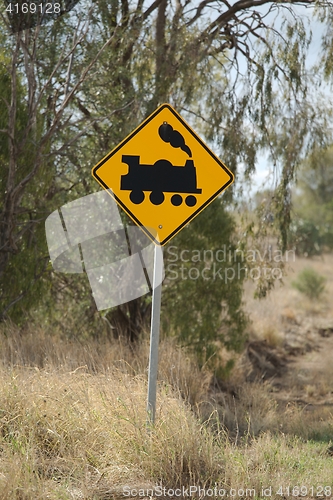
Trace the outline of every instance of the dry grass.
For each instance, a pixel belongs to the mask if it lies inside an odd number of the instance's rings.
[[[92,375],[80,373],[47,373],[43,371],[16,369],[10,373],[6,370],[1,373],[3,383],[0,397],[2,430],[1,435],[1,465],[0,498],[19,498],[17,487],[18,483],[27,498],[60,498],[60,493],[67,494],[80,489],[83,499],[99,494],[106,498],[125,484],[133,484],[137,487],[144,484],[154,485],[158,478],[166,485],[195,484],[200,481],[211,483],[222,461],[222,448],[216,446],[216,439],[196,420],[189,407],[169,389],[160,388],[156,427],[148,436],[146,426],[146,381],[140,376],[133,377],[114,369],[107,375]],[[196,449],[199,440],[201,449]]]
[[[327,482],[331,458],[324,454],[328,444],[308,444],[287,434],[291,433],[309,437],[314,420],[306,420],[297,408],[290,407],[280,416],[268,384],[242,384],[234,398],[230,395],[217,402],[208,394],[209,376],[200,370],[187,354],[170,341],[162,343],[156,425],[148,433],[145,412],[147,387],[146,374],[147,345],[144,341],[135,353],[128,345],[120,343],[99,345],[93,341],[81,344],[45,337],[41,331],[21,333],[7,325],[7,336],[1,335],[1,352],[0,423],[0,498],[6,500],[80,499],[85,500],[123,498],[123,486],[148,489],[160,485],[171,488],[194,485],[241,489],[291,484],[295,484],[296,478],[306,485],[322,484]],[[333,419],[327,414],[325,432],[330,432]],[[205,409],[205,424],[193,409]],[[305,463],[310,467],[306,472]]]
[[[165,484],[210,483],[216,475],[222,460],[221,449],[216,444],[218,438],[199,422],[191,410],[190,403],[195,405],[207,391],[209,377],[199,369],[192,359],[170,341],[163,341],[160,351],[160,387],[155,427],[148,435],[146,421],[146,371],[149,346],[144,341],[135,351],[128,345],[120,341],[115,343],[91,341],[84,343],[61,341],[58,336],[46,337],[41,330],[19,332],[10,324],[1,335],[1,371],[0,406],[1,438],[0,499],[91,498],[111,498],[124,484],[155,485],[157,479]],[[196,450],[199,441],[200,449]]]
[[[317,316],[323,317],[331,314],[333,307],[333,255],[326,255],[310,259],[295,257],[294,262],[291,258],[286,264],[286,268],[287,274],[283,281],[283,286],[277,282],[275,288],[269,293],[265,299],[259,300],[254,298],[255,283],[248,281],[245,285],[245,291],[244,298],[245,308],[250,315],[253,323],[253,332],[256,338],[265,338],[273,330],[278,337],[283,336],[284,327],[286,322],[293,323],[297,323],[300,316]],[[310,266],[319,273],[327,278],[327,291],[322,300],[315,301],[307,298],[302,294],[290,285],[300,271]]]
[[[233,484],[235,476],[243,488],[254,488],[260,494],[263,488],[271,488],[271,498],[281,498],[281,489],[278,495],[279,487],[283,488],[283,498],[289,498],[286,489],[289,485],[291,491],[293,487],[302,485],[307,488],[309,493],[300,496],[311,498],[310,488],[321,484],[332,486],[332,471],[330,461],[325,459],[325,452],[322,446],[313,443],[305,445],[301,440],[283,435],[275,436],[267,432],[254,441],[250,442],[239,448],[233,448],[227,467],[226,475],[230,477],[229,481]],[[294,494],[290,492],[290,496],[299,496]],[[265,497],[270,496],[267,490]]]
[[[126,498],[122,487],[150,489],[160,485],[171,488],[199,485],[203,487],[235,488],[237,498],[254,497],[263,498],[262,488],[272,487],[272,498],[282,499],[277,489],[301,485],[309,489],[304,498],[316,496],[310,489],[322,485],[333,486],[331,447],[333,439],[333,383],[333,368],[328,353],[325,359],[320,351],[303,355],[303,371],[296,369],[291,374],[289,393],[277,403],[273,386],[267,382],[245,383],[240,357],[229,381],[230,392],[213,391],[212,374],[200,369],[193,358],[171,340],[162,341],[160,347],[159,378],[156,425],[148,431],[146,420],[147,371],[149,346],[146,339],[134,349],[123,341],[71,341],[62,338],[58,331],[49,336],[40,328],[30,327],[20,330],[9,324],[3,324],[0,333],[0,426],[0,500],[101,500]],[[295,275],[290,274],[283,289],[278,288],[263,301],[254,301],[251,296],[251,285],[247,286],[246,301],[253,320],[252,333],[255,339],[265,339],[270,347],[279,347],[283,342],[286,328],[298,327],[303,318],[322,310],[321,315],[329,316],[333,285],[333,258],[325,256],[324,260],[318,259],[312,263],[316,270],[328,277],[328,293],[323,303],[310,305],[289,285]],[[309,262],[300,258],[293,266],[296,273]],[[304,396],[308,404],[298,402],[300,394]]]
[[[268,346],[273,347],[273,348],[282,346],[284,342],[285,338],[284,333],[275,328],[275,326],[271,324],[267,324],[266,322],[258,322],[256,325],[256,329],[253,333],[253,337],[263,340],[267,342]]]
[[[123,498],[123,486],[128,485],[131,489],[152,488],[159,484],[167,488],[195,485],[208,488],[216,484],[225,488],[260,488],[270,486],[277,489],[280,484],[303,484],[309,486],[332,481],[331,458],[325,455],[325,445],[307,444],[298,439],[281,434],[274,436],[269,432],[261,433],[257,439],[239,438],[238,444],[232,444],[224,431],[214,432],[211,425],[217,418],[216,412],[211,413],[210,422],[202,425],[186,403],[165,384],[159,389],[156,427],[148,433],[146,425],[146,380],[141,376],[133,376],[116,369],[110,370],[108,374],[58,373],[18,368],[1,370],[2,384],[0,391],[1,429],[0,445],[1,449],[0,499],[100,499]],[[247,409],[249,432],[258,432],[250,426],[268,426],[274,412],[266,396],[259,399],[258,387],[250,396],[244,387],[243,408],[251,402],[252,410]],[[241,408],[237,406],[238,419],[242,419]]]
[[[0,331],[0,363],[5,367],[32,367],[54,373],[72,373],[81,372],[91,374],[108,374],[110,370],[115,368],[122,372],[133,376],[140,375],[146,375],[149,356],[149,339],[144,339],[134,347],[122,339],[110,341],[106,339],[100,340],[91,339],[84,341],[62,339],[57,331],[54,335],[47,335],[44,330],[34,326],[20,330],[12,324],[6,323]],[[173,339],[166,339],[160,343],[159,356],[159,370],[160,378],[193,405],[202,400],[207,391],[211,378],[211,374],[199,368],[193,357],[177,346]]]

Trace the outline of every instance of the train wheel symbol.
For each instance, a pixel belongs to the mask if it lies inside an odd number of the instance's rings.
[[[192,195],[188,196],[187,195],[185,202],[187,206],[191,207],[195,206],[196,202],[196,197]]]
[[[149,197],[150,201],[155,205],[159,205],[162,204],[165,198],[165,197],[162,191],[152,191]]]
[[[143,201],[145,197],[143,191],[137,190],[133,190],[130,194],[130,200],[135,204],[141,204]]]
[[[140,204],[144,201],[145,197],[144,192],[139,190],[135,190],[130,193],[130,199],[132,203],[136,204]],[[165,198],[163,192],[152,191],[149,197],[152,204],[157,205],[162,204]],[[171,197],[171,201],[172,205],[176,206],[180,206],[183,201],[182,195],[176,194]],[[187,206],[192,207],[196,205],[197,201],[195,196],[191,195],[186,197],[185,202]]]
[[[171,203],[175,206],[180,206],[182,202],[183,201],[181,196],[178,194],[176,194],[171,197]]]
[[[176,194],[171,197],[171,203],[175,206],[179,206],[182,204],[183,200],[182,196],[178,195],[180,194]],[[191,195],[186,197],[185,202],[187,206],[192,207],[196,205],[197,201],[195,196]]]

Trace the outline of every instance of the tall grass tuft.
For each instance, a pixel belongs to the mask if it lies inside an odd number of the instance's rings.
[[[326,278],[318,273],[312,267],[307,267],[302,270],[298,275],[296,280],[292,282],[292,286],[310,299],[318,299],[324,294],[325,288]]]
[[[185,351],[170,341],[162,342],[160,348],[160,365],[155,426],[148,428],[146,410],[148,345],[143,341],[135,351],[124,342],[98,344],[95,340],[79,343],[62,340],[56,335],[48,337],[39,329],[19,331],[9,324],[2,325],[0,371],[0,500],[97,500],[124,499],[124,489],[151,491],[158,486],[172,489],[193,487],[235,489],[239,498],[253,495],[242,490],[255,488],[258,499],[261,487],[302,484],[308,487],[326,484],[331,475],[331,457],[328,453],[333,425],[333,417],[327,413],[324,426],[316,414],[305,413],[290,407],[285,411],[278,410],[271,396],[268,384],[242,384],[233,396],[213,397],[209,374],[200,369]]]

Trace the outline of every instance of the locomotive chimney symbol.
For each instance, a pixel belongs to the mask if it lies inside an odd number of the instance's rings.
[[[145,197],[144,191],[150,191],[149,198],[152,204],[159,205],[163,203],[165,199],[164,193],[174,193],[171,198],[171,203],[175,206],[181,205],[183,201],[181,194],[186,194],[185,203],[188,207],[192,207],[196,205],[197,201],[195,194],[199,194],[203,191],[197,187],[196,170],[192,159],[188,159],[184,166],[173,166],[172,163],[165,159],[161,159],[157,161],[152,165],[140,164],[140,157],[135,155],[122,155],[122,162],[127,164],[129,168],[128,173],[121,176],[121,184],[120,189],[131,191],[129,198],[133,204],[140,204],[144,201]],[[191,149],[186,145],[183,137],[179,132],[174,130],[171,125],[164,123],[159,127],[159,135],[163,141],[168,143],[175,148],[180,148],[192,158]]]

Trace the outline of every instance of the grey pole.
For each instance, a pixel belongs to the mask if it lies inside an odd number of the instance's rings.
[[[155,419],[156,403],[157,378],[158,364],[158,353],[159,341],[160,319],[162,283],[163,261],[163,248],[155,245],[154,252],[153,290],[152,301],[151,331],[150,334],[150,353],[149,362],[148,385],[148,400],[147,405],[148,421],[148,425],[154,424]]]

